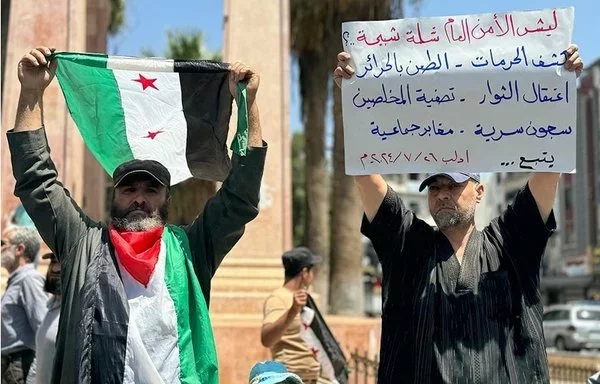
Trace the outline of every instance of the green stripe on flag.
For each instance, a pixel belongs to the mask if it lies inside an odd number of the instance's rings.
[[[99,54],[85,54],[60,52],[53,55],[58,59],[57,76],[69,110],[88,148],[107,172],[112,175],[115,168],[124,162],[134,158],[127,139],[124,114],[121,103],[121,96],[112,70],[106,68],[107,56]]]
[[[237,86],[238,104],[238,110],[237,129],[236,134],[231,144],[230,149],[239,156],[246,156],[246,152],[248,145],[248,116],[245,84],[239,82]]]
[[[50,57],[52,58],[56,57],[60,60],[65,60],[73,63],[91,67],[102,68],[107,69],[107,60],[108,56],[106,54],[96,53],[87,53],[65,52],[56,52]]]
[[[166,225],[163,236],[166,249],[165,283],[173,301],[177,318],[178,343],[180,359],[180,383],[218,384],[218,363],[208,308],[191,260],[191,253],[187,236],[181,228],[173,225]]]

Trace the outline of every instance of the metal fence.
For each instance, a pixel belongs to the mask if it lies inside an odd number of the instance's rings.
[[[573,356],[573,355],[566,356],[558,354],[548,354],[550,377],[552,384],[581,384],[585,383],[589,377],[600,370],[600,357]],[[357,348],[350,356],[349,366],[350,370],[349,384],[377,384],[378,362],[378,357],[376,354],[373,358],[369,358],[366,353],[360,353]]]
[[[588,378],[600,370],[600,357],[596,356],[578,356],[571,354],[549,353],[548,357],[551,382],[555,384],[586,383]]]
[[[376,355],[371,359],[365,354],[367,353],[361,354],[358,349],[351,353],[349,365],[350,371],[349,384],[377,384],[378,364],[379,366],[378,356]]]

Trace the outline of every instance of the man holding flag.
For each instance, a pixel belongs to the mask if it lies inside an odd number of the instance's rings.
[[[242,63],[226,66],[213,63],[208,70],[191,69],[203,76],[202,85],[193,92],[184,89],[195,75],[185,72],[166,78],[164,62],[119,62],[96,55],[77,55],[67,73],[63,67],[61,85],[71,112],[88,146],[107,170],[113,169],[114,189],[109,225],[92,221],[77,205],[57,178],[56,168],[50,157],[43,119],[43,93],[55,75],[58,63],[52,49],[41,47],[30,51],[19,61],[18,72],[21,88],[15,127],[7,133],[16,183],[15,192],[34,221],[45,242],[60,259],[62,304],[52,382],[130,383],[219,382],[216,352],[208,311],[211,278],[224,257],[243,234],[245,225],[258,215],[259,192],[267,146],[262,140],[256,96],[260,76]],[[198,174],[194,138],[199,141],[198,129],[220,130],[228,121],[232,95],[246,116],[247,130],[246,140],[239,140],[227,177],[218,193],[208,201],[202,213],[188,226],[180,227],[166,224],[170,186],[176,181]],[[179,101],[156,94],[140,100],[160,100],[159,106],[139,107],[162,112],[145,130],[150,132],[143,138],[149,142],[160,135],[178,137],[173,124],[180,120],[189,133],[182,146],[163,144],[170,148],[161,160],[139,153],[140,142],[146,143],[135,133],[132,106],[124,106],[144,91],[173,90],[173,77],[181,88]],[[109,147],[117,142],[100,145],[93,140],[110,136],[113,130],[126,136],[131,149],[128,160],[113,167],[101,145]],[[119,76],[135,76],[131,83],[140,87],[138,91],[120,87],[113,95],[123,103],[123,107],[97,107],[109,98],[106,84],[119,85]],[[76,91],[89,98],[74,102],[73,87],[68,86],[72,76],[89,80]],[[181,175],[171,162],[181,153],[187,160],[187,174]],[[188,103],[199,98],[213,107],[200,105],[194,110]],[[88,140],[84,132],[105,129]],[[109,127],[100,124],[106,116],[111,116]],[[192,111],[178,120],[174,113]],[[178,64],[171,61],[171,72],[177,72]],[[184,66],[191,67],[204,64],[187,62]],[[107,63],[123,71],[109,70]],[[208,86],[216,78],[217,88]],[[243,82],[246,89],[242,92],[237,91]],[[121,120],[111,118],[120,114]]]
[[[297,375],[307,384],[315,384],[324,382],[338,384],[347,384],[348,378],[346,360],[341,349],[319,311],[314,301],[307,291],[314,279],[314,266],[322,262],[322,258],[313,254],[307,247],[297,247],[285,252],[282,256],[285,278],[284,285],[273,291],[265,301],[263,323],[261,331],[261,342],[264,347],[270,348],[274,360],[283,363],[289,371]]]

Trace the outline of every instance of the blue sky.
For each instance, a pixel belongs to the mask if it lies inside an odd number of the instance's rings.
[[[149,49],[161,56],[166,48],[166,32],[173,29],[177,30],[198,29],[203,31],[207,45],[212,50],[220,50],[222,45],[223,29],[223,2],[218,0],[172,0],[168,1],[126,0],[126,25],[122,33],[109,41],[108,54],[139,55],[142,49]],[[584,62],[589,64],[600,58],[600,45],[598,41],[598,33],[595,28],[600,12],[600,1],[596,0],[504,0],[500,2],[485,0],[474,1],[424,0],[418,10],[410,8],[406,10],[406,17],[420,17],[443,16],[504,11],[541,9],[546,8],[575,6],[575,22],[573,42],[579,45]],[[292,68],[292,83],[290,127],[294,130],[301,128],[299,95],[296,84],[297,71]]]

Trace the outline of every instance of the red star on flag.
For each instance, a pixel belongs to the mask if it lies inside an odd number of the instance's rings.
[[[309,350],[311,350],[312,354],[316,357],[319,351],[314,347],[313,347]]]
[[[165,131],[160,130],[158,131],[153,131],[155,132],[148,131],[148,135],[146,136],[143,137],[145,138],[150,138],[151,140],[155,140],[154,139],[159,133],[163,133]]]
[[[308,329],[310,325],[306,323],[302,323],[302,324],[304,328],[304,330]]]
[[[158,89],[154,84],[154,82],[158,79],[154,78],[155,79],[146,78],[141,74],[139,74],[139,78],[137,79],[133,79],[133,81],[138,82],[142,85],[144,91],[146,88],[150,87],[155,89],[158,90]]]

